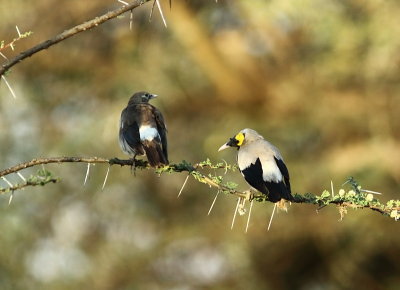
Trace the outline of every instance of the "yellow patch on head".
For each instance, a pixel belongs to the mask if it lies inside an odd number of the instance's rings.
[[[238,133],[235,137],[235,138],[238,142],[237,145],[240,146],[242,145],[245,138],[244,134],[242,133]]]

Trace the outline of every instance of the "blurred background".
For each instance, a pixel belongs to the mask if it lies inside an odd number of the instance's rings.
[[[129,30],[129,13],[60,43],[23,61],[5,76],[18,97],[13,98],[3,80],[0,84],[0,170],[38,157],[69,156],[127,157],[121,152],[117,141],[119,116],[133,92],[144,90],[160,95],[153,103],[163,112],[169,129],[170,161],[195,163],[209,158],[214,162],[235,163],[235,150],[216,153],[219,146],[240,130],[247,127],[255,129],[280,149],[289,168],[294,192],[319,194],[332,183],[337,191],[349,175],[353,176],[366,189],[382,192],[381,200],[399,199],[400,179],[400,4],[398,0],[298,1],[281,0],[261,1],[173,1],[171,11],[166,0],[162,3],[168,27],[164,27],[157,9],[149,23],[151,2],[133,11],[133,28]],[[112,166],[105,189],[100,190],[108,167],[100,164],[92,167],[87,184],[83,186],[87,165],[76,163],[44,166],[62,179],[61,183],[16,192],[12,204],[8,206],[9,195],[0,195],[0,289],[347,289],[400,289],[400,244],[399,223],[369,210],[349,210],[342,222],[337,208],[330,205],[317,213],[314,206],[293,204],[287,213],[277,213],[270,231],[266,231],[273,204],[255,204],[248,233],[244,233],[247,216],[237,217],[235,227],[229,229],[237,199],[229,196],[219,196],[210,217],[207,213],[216,191],[190,178],[179,200],[177,195],[186,177],[184,173],[158,176],[151,171],[137,171],[135,177],[128,167]],[[29,4],[21,0],[0,0],[0,39],[6,43],[17,37],[16,24],[21,32],[33,31],[32,35],[16,44],[15,50],[1,51],[9,58],[69,28],[121,6],[117,1],[41,0]],[[247,186],[238,172],[227,173],[226,179],[239,184],[239,190],[246,190]],[[25,177],[34,174],[40,167],[21,171]],[[18,182],[18,176],[8,176],[11,181]]]

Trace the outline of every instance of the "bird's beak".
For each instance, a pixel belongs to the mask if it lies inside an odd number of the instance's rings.
[[[158,95],[152,94],[151,95],[150,99],[152,99],[158,97]]]
[[[223,145],[218,149],[218,152],[226,149],[230,147],[227,143]]]
[[[236,144],[238,144],[238,140],[234,137],[230,138],[228,142],[220,147],[218,151],[218,152],[228,148],[231,147],[235,147],[239,148],[240,147]]]

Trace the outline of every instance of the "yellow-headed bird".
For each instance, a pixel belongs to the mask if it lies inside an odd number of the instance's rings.
[[[226,143],[220,147],[218,151],[224,150],[229,147],[236,147],[238,150],[237,160],[239,169],[248,184],[257,190],[268,196],[268,200],[275,203],[283,199],[290,201],[294,199],[291,193],[289,173],[287,168],[278,149],[254,130],[250,129],[243,129]]]

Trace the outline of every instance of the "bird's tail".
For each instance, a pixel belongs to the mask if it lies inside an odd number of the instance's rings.
[[[281,197],[286,200],[289,201],[294,201],[294,197],[292,195],[290,191],[290,188],[287,188],[285,185],[286,190],[282,192],[282,193]]]
[[[157,167],[163,165],[167,165],[169,162],[165,156],[161,147],[161,145],[153,140],[154,141],[146,141],[143,143],[143,147],[146,153],[147,158],[149,162],[152,167]]]
[[[278,183],[272,182],[270,182],[266,184],[269,192],[268,195],[268,200],[274,203],[275,203],[281,200],[282,198],[288,201],[293,201],[294,199],[290,192],[290,191],[283,182]]]

